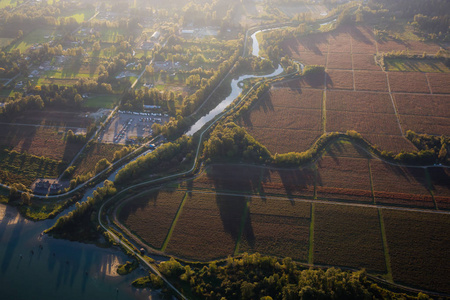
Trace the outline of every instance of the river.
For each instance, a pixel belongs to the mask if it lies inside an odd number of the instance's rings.
[[[236,79],[232,79],[231,86],[231,93],[223,100],[212,110],[207,114],[199,119],[186,133],[186,135],[191,136],[200,130],[204,125],[212,120],[226,109],[241,93],[243,89],[242,81],[249,79],[258,78],[268,77],[266,78],[274,77],[279,75],[283,72],[283,68],[279,65],[276,70],[269,74],[263,75],[242,75]],[[270,30],[271,29],[266,29],[257,31],[251,35],[252,41],[252,55],[256,56],[260,56],[259,54],[260,50],[259,43],[257,39],[257,35],[258,33]]]
[[[131,288],[131,282],[137,278],[149,274],[145,270],[139,269],[126,276],[118,276],[116,272],[117,265],[125,262],[130,258],[116,248],[101,248],[94,245],[57,239],[41,234],[45,229],[50,227],[55,223],[56,219],[37,222],[27,220],[21,216],[15,207],[0,204],[0,294],[2,300],[41,299],[51,300],[56,299],[73,300],[86,299],[160,299],[159,293],[146,289],[142,290]],[[187,134],[192,135],[224,110],[242,91],[241,82],[246,79],[277,76],[283,72],[282,66],[278,66],[276,70],[270,74],[261,76],[253,75],[244,75],[232,80],[231,84],[232,92],[219,105],[194,124]],[[259,46],[256,36],[257,32],[252,35],[253,43],[252,53],[259,55]],[[94,187],[88,189],[81,201],[85,201],[92,194],[95,189],[104,183],[100,183]],[[59,215],[63,215],[73,210],[76,206],[72,206]],[[108,179],[113,180],[118,171],[117,169]]]

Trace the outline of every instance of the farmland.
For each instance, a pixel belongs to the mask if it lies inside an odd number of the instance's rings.
[[[450,209],[450,188],[448,184],[450,180],[450,173],[449,169],[434,167],[436,168],[429,168],[427,169],[429,173],[431,180],[431,186],[430,188],[433,193],[435,201],[436,201],[438,208],[443,209]]]
[[[113,108],[115,104],[119,102],[119,95],[92,95],[87,98],[83,104],[84,107],[95,108]]]
[[[166,250],[169,253],[193,259],[204,260],[209,260],[230,255],[232,255],[239,235],[241,220],[247,204],[246,197],[237,197],[208,194],[189,193],[183,208],[168,244]]]
[[[392,93],[393,92],[402,92],[423,93],[430,93],[430,92],[427,80],[426,75],[422,73],[400,72],[389,72],[388,75],[389,80]]]
[[[332,199],[348,201],[353,201],[372,202],[372,196],[368,163],[367,159],[334,157],[332,156],[324,156],[317,163],[317,175],[316,179],[317,191],[317,197],[320,198]]]
[[[283,257],[288,256],[294,259],[302,261],[307,261],[309,242],[310,212],[311,210],[309,203],[299,203],[283,200],[264,200],[260,198],[253,197],[250,201],[248,214],[240,245],[239,252],[257,252],[264,254],[279,256]]]
[[[393,277],[394,281],[404,284],[450,293],[450,286],[447,275],[450,270],[450,266],[448,258],[448,246],[450,242],[450,219],[448,215],[441,215],[411,212],[399,212],[392,210],[383,210],[383,214],[387,239],[391,261]]]
[[[122,207],[118,215],[118,219],[130,230],[141,238],[145,242],[155,248],[160,249],[168,234],[181,203],[185,195],[185,192],[165,190],[152,192],[150,195],[141,196],[131,201]]]
[[[349,70],[328,70],[327,72],[326,83],[328,89],[337,89],[352,90],[354,89],[353,78],[353,72]]]
[[[386,69],[388,71],[412,72],[443,73],[450,73],[450,68],[447,67],[444,62],[439,60],[425,59],[385,59]]]
[[[112,162],[114,157],[115,152],[122,149],[123,147],[122,145],[106,144],[100,143],[96,143],[90,146],[86,153],[82,154],[82,158],[75,170],[74,175],[79,175],[86,174],[90,172],[94,173],[97,162],[105,157],[109,162]]]
[[[315,178],[314,169],[306,167],[305,168],[293,170],[265,170],[263,169],[261,185],[261,195],[265,194],[286,195],[290,197],[295,196],[302,196],[312,198],[314,197],[314,192]]]
[[[267,146],[272,153],[283,153],[295,151],[303,151],[309,148],[313,143],[321,134],[321,121],[322,91],[310,89],[292,88],[285,87],[285,88],[278,87],[272,89],[261,99],[253,106],[251,110],[238,120],[238,124],[243,125],[249,133],[262,143]],[[286,143],[287,137],[291,137],[290,142]],[[267,120],[274,120],[274,122],[267,122]]]
[[[390,97],[388,93],[359,92],[343,91],[327,91],[327,111],[343,111],[360,112],[371,113],[394,114],[394,111]]]
[[[394,204],[398,205],[399,204],[418,207],[423,207],[430,208],[434,207],[433,200],[429,192],[424,169],[420,168],[410,168],[394,166],[378,161],[371,161],[371,167],[375,200],[377,203]]]
[[[314,240],[314,263],[321,264],[343,266],[357,268],[365,268],[369,271],[379,273],[384,273],[386,272],[382,238],[377,210],[372,208],[363,208],[326,205],[319,205],[315,204],[315,211]]]
[[[365,91],[373,91],[388,92],[388,88],[387,81],[385,73],[381,72],[365,71],[358,71],[354,73],[355,79],[355,86],[356,90]]]
[[[329,111],[327,114],[327,130],[330,131],[346,132],[348,130],[355,130],[362,134],[374,134],[395,135],[399,135],[401,134],[396,116],[393,114],[371,113],[364,113],[362,112],[356,113],[345,111]]]
[[[432,93],[436,94],[440,93],[441,94],[450,94],[450,85],[449,87],[448,83],[450,80],[450,74],[449,74],[428,73],[427,76],[429,80],[429,83],[431,90]]]

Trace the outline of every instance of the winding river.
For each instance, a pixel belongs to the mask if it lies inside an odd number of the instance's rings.
[[[118,249],[108,248],[101,248],[94,245],[55,239],[47,236],[41,236],[41,232],[53,225],[56,219],[37,222],[30,221],[20,216],[16,208],[0,204],[0,291],[1,299],[9,300],[32,299],[72,299],[76,300],[83,299],[160,299],[158,293],[147,289],[141,290],[132,288],[130,284],[135,279],[149,273],[142,269],[137,270],[127,276],[117,276],[116,271],[117,265],[123,263],[129,258]],[[246,79],[277,76],[283,72],[282,66],[278,66],[276,70],[270,74],[260,76],[254,75],[244,75],[232,80],[231,84],[232,92],[225,99],[206,115],[196,122],[186,134],[191,135],[198,131],[208,122],[225,110],[242,91],[242,81]],[[253,43],[252,55],[259,55],[259,46],[256,36],[259,31],[251,36]],[[81,201],[85,201],[101,183],[96,186],[87,190]],[[59,214],[63,215],[73,210],[74,206]],[[118,170],[107,179],[113,180]]]

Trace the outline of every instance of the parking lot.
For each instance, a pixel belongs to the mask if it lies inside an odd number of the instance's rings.
[[[152,131],[151,127],[154,123],[163,124],[169,121],[169,116],[161,113],[152,113],[119,111],[113,120],[105,130],[103,134],[99,136],[99,140],[105,143],[124,144],[133,143],[136,139],[148,137],[152,135]]]

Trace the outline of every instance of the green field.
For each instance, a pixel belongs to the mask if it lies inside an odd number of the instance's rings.
[[[425,59],[385,59],[385,62],[387,71],[415,72],[426,72],[430,73],[434,72],[441,73],[450,73],[450,68],[447,67],[443,62],[439,60]]]
[[[19,0],[0,0],[0,9],[5,8],[3,7],[10,6],[15,7],[17,5],[18,1]]]
[[[118,37],[124,34],[123,30],[110,28],[105,28],[107,29],[102,30],[100,40],[101,38],[101,42],[110,43],[115,43],[118,41]]]
[[[79,23],[86,21],[92,17],[95,13],[96,12],[92,9],[83,9],[75,12],[73,11],[65,13],[62,14],[62,17],[69,18],[73,18]]]
[[[55,34],[57,29],[53,28],[40,28],[34,30],[12,45],[10,46],[8,50],[10,51],[18,49],[22,52],[23,52],[33,45],[39,43],[43,43],[48,42],[52,39],[50,38],[45,39],[45,36],[50,36]]]
[[[120,96],[118,95],[95,95],[87,98],[84,104],[85,107],[102,108],[113,108],[115,103],[119,101]]]
[[[0,38],[0,48],[7,46],[13,39],[14,38]]]

